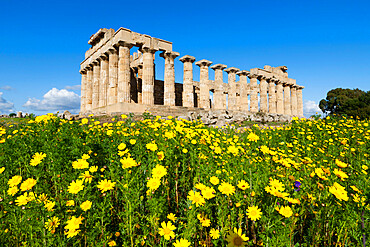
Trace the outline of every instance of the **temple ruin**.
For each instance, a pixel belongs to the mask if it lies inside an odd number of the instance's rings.
[[[267,65],[262,68],[253,68],[249,70],[243,70],[221,64],[214,64],[210,61],[204,59],[196,61],[195,57],[188,55],[183,56],[179,59],[183,64],[183,83],[175,83],[175,74],[174,61],[180,54],[172,50],[172,42],[167,41],[144,34],[140,34],[124,28],[116,30],[104,28],[92,35],[88,43],[92,46],[85,54],[85,60],[80,64],[81,82],[81,114],[101,114],[124,113],[130,112],[139,113],[149,110],[154,106],[181,110],[209,109],[250,112],[260,112],[303,117],[302,86],[296,85],[296,80],[288,77],[287,66],[272,67]],[[155,54],[158,50],[164,59],[164,80],[156,80],[155,75]],[[193,64],[200,67],[200,81],[193,80]],[[214,80],[209,80],[209,67],[214,71]],[[227,84],[223,80],[223,70],[228,73]],[[139,50],[131,55],[130,50],[135,45]]]

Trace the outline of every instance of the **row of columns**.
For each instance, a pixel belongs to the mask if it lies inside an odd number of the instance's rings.
[[[113,47],[90,64],[85,68],[80,71],[82,76],[81,83],[81,112],[91,111],[94,109],[121,102],[131,103],[130,86],[131,75],[130,62],[130,50],[134,44],[120,42],[117,48]],[[154,82],[155,78],[154,71],[154,55],[157,50],[145,47],[141,47],[143,59],[142,84],[142,104],[154,105]],[[172,52],[163,52],[161,55],[165,60],[164,99],[165,105],[175,106],[175,83],[174,60],[180,53]]]
[[[269,78],[232,67],[226,69],[226,65],[216,64],[210,67],[215,71],[214,90],[214,109],[226,109],[226,96],[224,92],[223,71],[228,72],[228,109],[255,112],[259,111],[297,116],[303,116],[302,87],[285,83],[275,78]],[[81,87],[81,111],[84,112],[120,102],[131,103],[130,86],[131,73],[130,64],[130,50],[134,44],[120,42],[117,47],[113,47],[81,71],[82,76]],[[140,48],[143,57],[142,82],[142,104],[154,105],[154,55],[157,50],[145,47]],[[174,59],[179,56],[179,52],[165,51],[159,55],[165,59],[164,87],[164,105],[175,106],[175,84]],[[186,55],[179,59],[184,64],[183,83],[183,107],[194,107],[193,64],[196,58]],[[195,63],[200,69],[199,94],[199,108],[210,108],[209,99],[209,66],[213,63],[204,59]],[[237,91],[237,82],[240,87],[239,93]],[[236,74],[241,79],[236,82]],[[258,92],[260,100],[258,108]],[[246,82],[249,76],[250,83]]]
[[[215,71],[214,90],[213,100],[215,109],[226,109],[226,100],[224,94],[223,71],[228,72],[228,110],[238,110],[254,112],[276,113],[297,116],[303,116],[302,89],[305,87],[286,83],[275,78],[268,78],[260,75],[250,74],[249,71],[239,69],[232,67],[225,69],[228,66],[221,64],[216,64],[210,67]],[[183,94],[183,107],[194,107],[193,78],[193,69],[192,65],[196,59],[192,56],[186,55],[179,59],[184,63]],[[200,69],[199,94],[199,108],[210,108],[209,99],[209,81],[208,68],[213,62],[204,59],[195,63]],[[236,75],[239,75],[240,92],[237,92],[237,88]],[[250,104],[248,104],[248,95],[250,99]],[[247,76],[250,80],[250,83],[247,82]],[[258,92],[260,101],[258,102]],[[260,82],[258,85],[258,79]]]

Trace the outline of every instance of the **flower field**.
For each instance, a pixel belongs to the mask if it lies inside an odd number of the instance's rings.
[[[368,121],[361,121],[350,119],[293,120],[291,124],[279,128],[261,129],[256,126],[242,131],[229,128],[218,129],[206,127],[200,122],[178,121],[174,119],[164,120],[157,117],[135,122],[125,116],[103,124],[91,118],[78,121],[61,120],[49,114],[15,126],[0,127],[0,246],[217,246],[364,246],[365,241],[370,244],[369,168],[370,164],[370,129]]]

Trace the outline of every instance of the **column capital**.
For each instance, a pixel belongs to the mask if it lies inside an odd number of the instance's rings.
[[[211,65],[212,63],[211,61],[204,59],[203,59],[199,61],[194,64],[200,67],[207,67]]]
[[[216,71],[217,70],[225,70],[223,69],[227,68],[227,66],[223,64],[214,64],[216,65],[212,65],[210,68]]]
[[[268,78],[266,76],[262,75],[258,75],[258,80],[261,80],[259,81],[263,80],[267,80]]]
[[[195,60],[195,57],[188,55],[184,55],[186,56],[181,57],[179,60],[184,63],[187,62],[191,62],[192,64]]]
[[[109,55],[108,55],[104,53],[102,54],[101,54],[99,58],[102,60],[108,60]]]
[[[140,52],[145,53],[152,53],[153,54],[159,50],[147,47],[141,47],[139,50]]]
[[[109,48],[107,52],[109,55],[112,54],[118,54],[117,48],[116,50],[114,47],[110,47],[112,48]]]
[[[251,73],[249,71],[245,70],[241,70],[235,74],[239,75],[237,76],[247,76]]]
[[[81,74],[86,74],[87,72],[87,68],[83,68],[85,69],[82,69],[78,72]]]
[[[134,44],[126,41],[119,41],[118,44],[118,46],[122,46],[127,47],[130,49],[134,46]]]
[[[256,74],[249,73],[248,77],[251,79],[257,79],[258,75]]]
[[[90,64],[85,67],[86,70],[90,70],[90,72],[93,68],[93,64]]]
[[[94,61],[91,63],[95,66],[100,65],[100,63],[98,59]]]
[[[230,67],[230,68],[225,69],[225,72],[229,74],[230,73],[235,73],[239,71],[240,69],[234,67]]]
[[[295,85],[297,89],[304,89],[305,87],[304,86],[296,85]]]
[[[168,51],[164,51],[158,55],[161,55],[159,56],[165,58],[169,57],[174,59],[180,55],[178,52]]]

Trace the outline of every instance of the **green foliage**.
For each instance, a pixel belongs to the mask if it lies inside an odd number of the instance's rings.
[[[322,99],[319,104],[320,109],[325,113],[332,115],[340,115],[356,117],[360,119],[367,119],[370,115],[370,91],[366,92],[358,89],[346,89],[339,88],[328,91],[326,99]]]
[[[121,116],[124,121],[100,124],[98,120],[66,121],[50,115],[37,117],[28,123],[0,128],[0,246],[104,246],[113,245],[113,241],[119,246],[173,246],[174,241],[183,238],[188,240],[192,246],[228,246],[227,237],[234,228],[240,229],[249,240],[244,243],[249,246],[361,246],[363,236],[370,239],[370,230],[367,224],[370,218],[369,193],[369,182],[370,128],[368,122],[350,119],[293,120],[291,124],[271,129],[264,129],[253,126],[242,131],[229,128],[219,129],[206,127],[199,121],[190,121],[163,120],[149,116],[143,121],[134,122],[126,116]],[[202,186],[207,186],[214,189],[214,196],[197,206],[188,196],[190,191],[196,191],[205,196]],[[169,222],[168,213],[176,214],[177,219],[173,220],[175,239],[167,240],[159,233],[163,222]],[[92,176],[91,182],[85,180],[83,189],[74,195],[68,189],[72,182],[81,179],[81,175],[89,171]],[[163,167],[168,172],[160,177],[159,187],[151,191],[148,187],[148,180],[154,177],[153,171],[154,167]],[[67,227],[72,217],[82,217],[76,236],[69,237]],[[15,174],[22,177],[15,194],[11,196],[9,181]],[[263,215],[254,221],[246,214],[250,206],[257,206]],[[222,181],[234,187],[235,191],[228,196],[219,188]],[[116,184],[104,193],[97,186],[106,179]],[[21,191],[22,185],[27,178],[34,178],[37,182],[32,188]],[[56,216],[61,223],[52,230],[46,228],[45,224]],[[35,193],[29,196],[25,205],[19,205],[19,199],[27,193]],[[88,167],[78,169],[75,163],[79,160],[87,161]],[[80,205],[87,200],[93,203],[90,209],[84,211]],[[131,158],[137,162],[128,168],[121,160]],[[36,153],[46,154],[38,164],[34,163]],[[284,215],[281,210],[282,206],[291,208],[292,215]],[[329,191],[337,184],[343,187],[338,194]],[[210,232],[212,228],[220,232],[219,238],[212,238]],[[200,215],[210,220],[209,226],[201,224]],[[283,185],[278,191],[271,185],[274,181]],[[246,180],[248,187],[238,187],[240,180]],[[220,180],[218,184],[211,182],[210,177],[216,177]],[[55,202],[54,206],[48,209],[45,204]],[[47,200],[42,200],[42,194],[47,195]],[[73,199],[74,205],[66,204]]]

